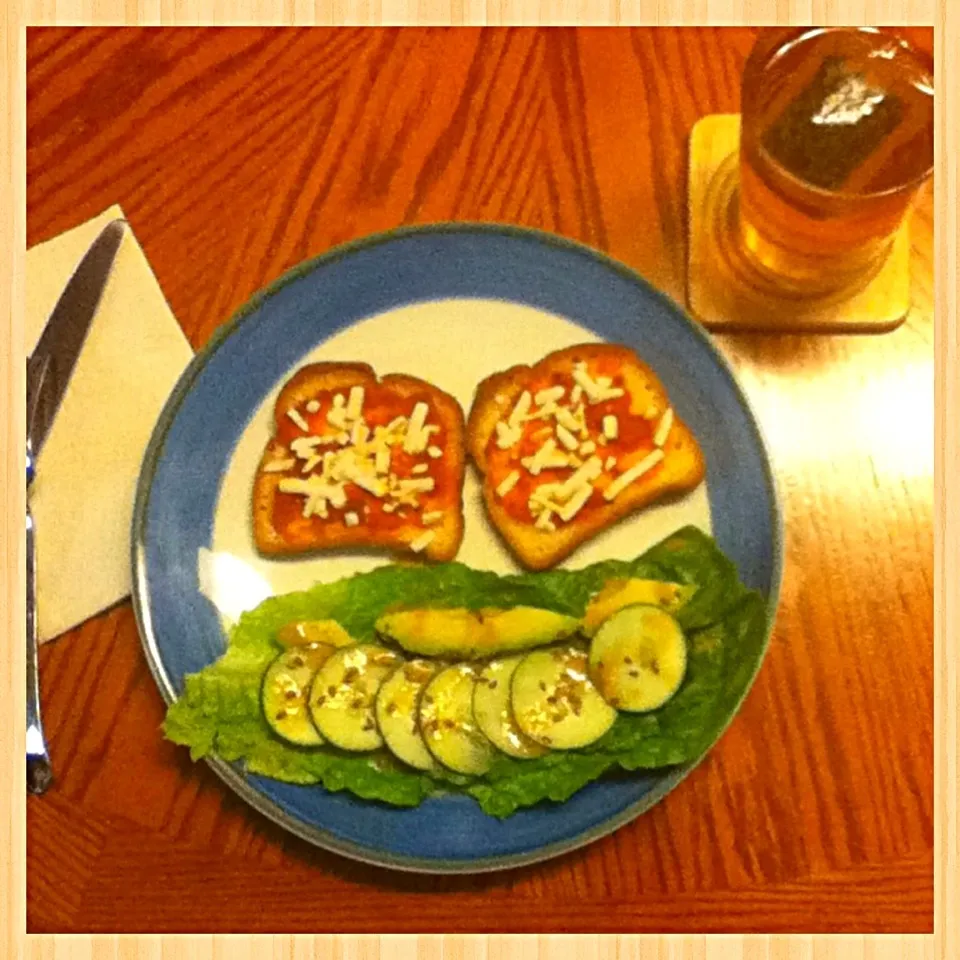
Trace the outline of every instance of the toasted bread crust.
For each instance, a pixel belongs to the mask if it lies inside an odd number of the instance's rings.
[[[355,385],[366,387],[377,383],[376,373],[370,365],[363,363],[348,363],[318,362],[301,367],[283,386],[274,407],[274,421],[279,426],[287,411],[308,401],[320,391],[347,389]]]
[[[656,471],[634,482],[612,502],[591,508],[553,531],[538,530],[531,521],[520,521],[508,513],[495,492],[495,480],[488,474],[487,447],[498,421],[506,417],[527,385],[538,373],[571,370],[574,360],[615,360],[622,369],[630,394],[644,404],[653,402],[663,409],[668,405],[667,393],[652,369],[628,348],[611,344],[584,344],[553,352],[533,366],[520,365],[492,375],[478,385],[468,419],[467,442],[471,457],[484,477],[482,491],[488,516],[511,550],[524,566],[536,570],[549,568],[569,556],[582,544],[619,521],[671,493],[685,492],[698,485],[705,473],[705,463],[699,445],[687,426],[675,415],[662,466]]]
[[[492,374],[477,386],[467,422],[467,444],[470,455],[480,471],[485,474],[487,470],[486,448],[489,440],[495,429],[496,422],[509,413],[524,388],[525,379],[533,368],[518,364],[505,371]]]
[[[274,420],[278,428],[290,410],[327,391],[347,390],[354,386],[387,388],[400,399],[428,394],[432,419],[443,424],[448,436],[442,459],[436,462],[447,480],[448,490],[441,503],[434,504],[430,509],[441,509],[444,515],[441,521],[428,527],[412,521],[387,528],[373,528],[362,523],[349,528],[342,523],[304,524],[302,530],[284,535],[274,526],[274,508],[283,474],[264,471],[266,465],[290,455],[275,436],[267,443],[255,476],[252,495],[253,537],[258,550],[265,555],[290,556],[348,547],[379,547],[409,553],[411,543],[429,529],[435,536],[419,556],[436,561],[453,560],[463,539],[462,489],[465,469],[463,412],[454,398],[427,382],[404,374],[388,374],[379,380],[371,366],[361,363],[314,363],[299,369],[281,389],[274,407]]]

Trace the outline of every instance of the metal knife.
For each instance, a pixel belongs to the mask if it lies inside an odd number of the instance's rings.
[[[41,718],[38,671],[38,639],[36,613],[36,580],[35,527],[29,504],[30,489],[36,472],[36,462],[64,395],[112,270],[125,229],[125,220],[115,220],[107,224],[82,259],[60,297],[33,352],[27,360],[26,448],[27,492],[26,539],[27,581],[27,663],[26,758],[27,788],[31,793],[40,794],[46,791],[53,779]]]

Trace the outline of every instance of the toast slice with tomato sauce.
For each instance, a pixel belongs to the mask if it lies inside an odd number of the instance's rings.
[[[702,481],[706,467],[698,442],[670,405],[668,394],[654,372],[630,348],[612,344],[583,344],[551,353],[532,366],[516,366],[488,377],[478,385],[467,423],[467,444],[471,456],[483,476],[483,497],[488,516],[519,561],[529,569],[549,569],[606,528],[669,494],[690,491]]]
[[[262,554],[282,556],[348,547],[381,548],[441,561],[454,559],[463,537],[462,491],[465,461],[464,416],[456,400],[428,382],[399,373],[378,377],[370,366],[360,363],[314,363],[299,369],[281,389],[274,407],[274,433],[263,453],[254,480],[252,502],[254,541]]]

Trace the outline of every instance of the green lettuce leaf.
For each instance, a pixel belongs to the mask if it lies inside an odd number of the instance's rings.
[[[575,572],[563,570],[503,577],[453,562],[429,567],[397,564],[297,593],[271,598],[243,616],[230,634],[227,650],[217,662],[187,678],[182,695],[168,710],[163,729],[166,738],[190,748],[193,760],[214,754],[229,762],[240,761],[248,772],[296,784],[320,784],[330,791],[347,790],[365,799],[411,807],[437,791],[467,791],[489,815],[503,818],[540,801],[562,802],[605,773],[676,766],[696,759],[719,736],[748,687],[760,661],[767,633],[766,606],[761,596],[740,585],[733,565],[706,534],[692,527],[680,530],[633,561],[605,561]],[[263,719],[259,701],[263,673],[280,648],[273,638],[280,626],[297,619],[336,619],[356,640],[372,640],[377,617],[401,597],[405,605],[480,607],[530,605],[582,617],[590,597],[612,577],[649,577],[691,585],[696,590],[677,615],[689,641],[688,670],[679,692],[659,710],[649,714],[621,714],[606,735],[589,747],[524,761],[498,754],[489,772],[479,778],[418,773],[396,761],[385,751],[353,755],[331,747],[299,748],[277,739]]]

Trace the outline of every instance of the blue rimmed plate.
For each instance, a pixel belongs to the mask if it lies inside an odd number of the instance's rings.
[[[668,299],[627,268],[593,250],[540,232],[499,226],[439,225],[399,230],[347,245],[297,267],[250,301],[218,333],[184,373],[160,417],[145,458],[137,493],[133,534],[134,604],[149,665],[168,704],[180,694],[186,676],[217,660],[226,645],[226,631],[239,614],[267,597],[389,562],[389,558],[349,552],[296,561],[263,559],[253,547],[248,510],[254,470],[270,430],[272,404],[282,383],[304,363],[319,359],[366,361],[380,373],[405,372],[432,381],[469,408],[473,387],[489,373],[577,342],[604,340],[627,344],[654,368],[705,451],[707,480],[693,493],[630,518],[584,547],[564,565],[576,568],[605,557],[632,557],[680,526],[692,522],[711,533],[736,565],[742,581],[766,596],[772,625],[782,566],[781,520],[774,481],[757,423],[730,369],[705,333]],[[415,809],[397,809],[316,787],[294,786],[250,775],[215,758],[207,761],[231,788],[266,816],[316,845],[386,867],[435,872],[474,872],[515,866],[555,856],[604,835],[653,806],[695,766],[595,782],[563,804],[530,808],[502,822],[486,816],[468,796],[434,797]],[[506,573],[517,569],[482,515],[477,478],[469,475],[465,488],[465,538],[457,560]]]

